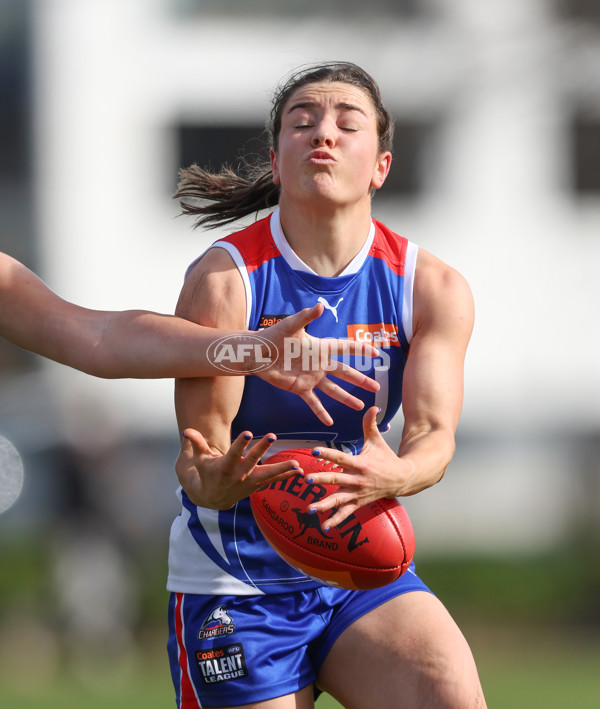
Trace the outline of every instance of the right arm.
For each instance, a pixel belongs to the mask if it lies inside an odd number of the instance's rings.
[[[276,439],[273,434],[266,434],[244,457],[243,452],[252,436],[250,431],[242,432],[231,446],[231,424],[239,408],[244,386],[244,377],[215,376],[192,379],[178,379],[175,386],[175,405],[179,430],[183,432],[182,447],[176,466],[178,478],[187,495],[196,505],[216,509],[227,509],[271,480],[296,474],[297,463],[293,461],[269,465],[257,465],[260,459]],[[211,327],[241,329],[245,323],[245,292],[241,277],[230,255],[224,249],[215,248],[209,250],[198,263],[185,281],[176,309],[177,316]]]

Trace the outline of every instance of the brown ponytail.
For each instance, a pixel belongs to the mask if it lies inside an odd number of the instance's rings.
[[[180,179],[174,199],[179,199],[183,214],[197,216],[193,227],[204,226],[214,228],[222,224],[228,224],[248,215],[277,205],[279,200],[279,186],[273,184],[270,163],[245,166],[240,175],[229,167],[224,165],[219,173],[211,173],[195,164],[180,171]]]
[[[238,172],[225,165],[219,173],[211,173],[195,164],[180,171],[180,181],[174,198],[179,200],[184,214],[197,216],[194,227],[205,225],[211,228],[230,223],[248,215],[278,205],[280,189],[278,185],[274,185],[270,163],[264,162],[251,165],[246,162]],[[380,152],[391,151],[394,125],[390,114],[383,104],[378,85],[371,76],[357,65],[346,62],[332,62],[302,68],[290,76],[274,95],[268,130],[272,147],[277,151],[283,108],[294,91],[304,85],[320,82],[335,82],[351,84],[364,90],[370,97],[376,112]]]

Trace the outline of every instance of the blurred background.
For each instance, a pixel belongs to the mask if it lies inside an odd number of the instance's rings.
[[[179,168],[194,162],[215,167],[266,148],[261,140],[273,90],[283,76],[302,63],[335,59],[355,61],[376,77],[397,124],[394,163],[388,183],[374,200],[374,216],[461,271],[471,284],[476,304],[476,325],[467,360],[465,400],[456,455],[442,484],[404,502],[416,527],[418,568],[463,627],[478,659],[490,707],[597,707],[600,703],[600,378],[600,3],[596,0],[341,0],[293,2],[273,0],[0,0],[0,249],[23,261],[63,297],[91,308],[173,310],[187,264],[224,231],[194,233],[171,199]],[[101,381],[30,355],[1,341],[0,346],[0,704],[11,708],[173,706],[166,659],[166,553],[169,524],[177,512],[173,463],[179,446],[170,381]],[[399,439],[400,420],[389,435]]]

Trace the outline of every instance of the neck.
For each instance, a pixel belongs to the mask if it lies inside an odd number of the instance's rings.
[[[358,253],[363,246],[368,236],[371,224],[370,199],[367,205],[357,205],[351,208],[344,207],[325,212],[321,209],[312,209],[303,205],[295,205],[282,198],[279,205],[282,230],[289,244],[298,257],[318,274],[324,276],[335,276],[340,274]]]

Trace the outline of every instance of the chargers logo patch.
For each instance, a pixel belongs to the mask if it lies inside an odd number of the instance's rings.
[[[198,639],[204,639],[233,634],[235,630],[235,624],[225,607],[222,605],[214,608],[204,621],[198,633]]]
[[[377,323],[369,324],[347,324],[347,331],[348,338],[361,342],[367,342],[381,348],[398,347],[402,347],[398,332],[398,328],[395,324]]]

